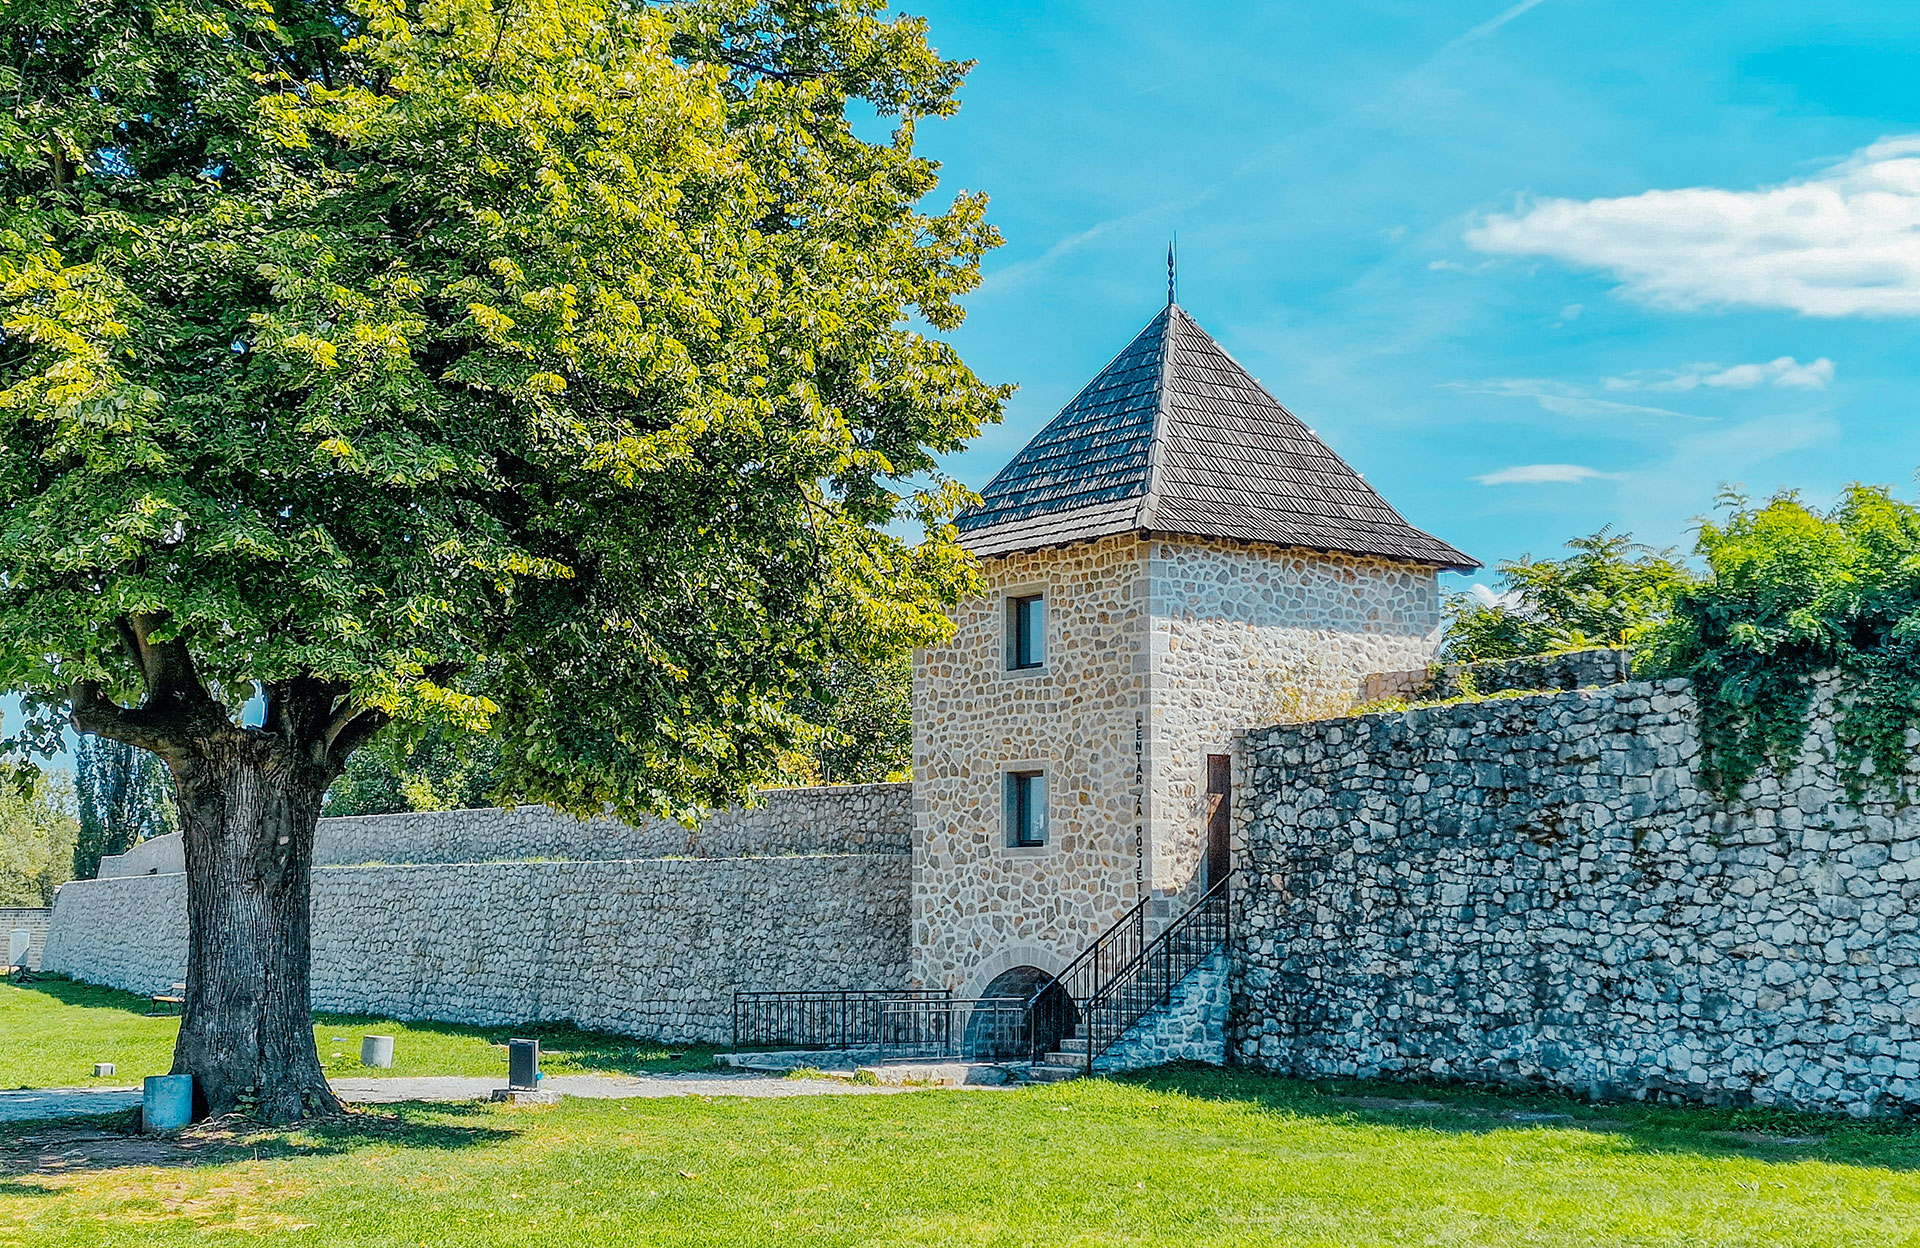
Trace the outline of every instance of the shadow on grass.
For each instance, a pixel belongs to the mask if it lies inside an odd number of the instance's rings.
[[[131,1113],[76,1120],[14,1124],[0,1134],[0,1195],[44,1194],[55,1189],[27,1180],[142,1166],[177,1167],[343,1155],[376,1145],[397,1144],[413,1149],[459,1150],[503,1144],[521,1132],[502,1125],[478,1104],[401,1105],[377,1112],[361,1110],[307,1123],[271,1128],[235,1118],[204,1122],[176,1135],[152,1136],[137,1133]],[[491,1117],[487,1123],[468,1121],[479,1116]]]
[[[1775,1163],[1816,1162],[1900,1171],[1920,1171],[1920,1122],[1912,1119],[1862,1119],[1758,1107],[1734,1108],[1591,1101],[1547,1090],[1510,1089],[1477,1084],[1298,1078],[1249,1070],[1181,1064],[1116,1077],[1118,1082],[1210,1101],[1243,1103],[1268,1112],[1404,1129],[1473,1135],[1506,1130],[1572,1130],[1608,1136],[1637,1151]]]
[[[584,1030],[565,1023],[542,1022],[501,1025],[474,1025],[425,1020],[406,1020],[403,1025],[411,1032],[453,1038],[471,1038],[502,1049],[501,1064],[504,1072],[506,1042],[515,1038],[540,1040],[543,1062],[551,1073],[577,1073],[566,1068],[578,1067],[581,1072],[607,1072],[630,1075],[712,1069],[717,1049],[711,1046],[670,1046],[662,1042]],[[352,1031],[400,1021],[375,1016],[315,1013],[315,1025]]]
[[[716,1049],[711,1046],[670,1046],[661,1042],[586,1030],[564,1023],[540,1022],[503,1025],[476,1025],[424,1020],[398,1020],[372,1015],[316,1013],[312,1018],[317,1027],[357,1032],[398,1023],[410,1032],[452,1039],[470,1039],[501,1048],[501,1071],[506,1067],[505,1041],[512,1038],[538,1039],[553,1073],[572,1073],[571,1067],[582,1071],[639,1074],[712,1069]],[[135,994],[54,976],[29,975],[12,980],[16,987],[42,994],[64,1005],[92,1009],[109,1009],[144,1017],[156,1016],[151,1000]],[[366,1074],[355,1065],[354,1074]]]
[[[72,980],[64,977],[34,973],[17,973],[8,977],[7,982],[14,987],[44,995],[64,1005],[85,1008],[112,1009],[138,1016],[155,1016],[153,1003],[150,998],[115,989]]]

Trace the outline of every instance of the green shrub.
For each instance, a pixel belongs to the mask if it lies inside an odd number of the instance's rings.
[[[1655,633],[1646,666],[1649,673],[1691,677],[1700,703],[1704,779],[1724,797],[1734,794],[1766,764],[1784,773],[1804,744],[1815,673],[1837,670],[1842,680],[1836,733],[1847,791],[1856,802],[1870,791],[1898,797],[1911,754],[1905,733],[1920,724],[1920,510],[1879,487],[1853,486],[1824,514],[1785,492],[1757,506],[1731,495],[1725,523],[1703,525],[1698,548],[1712,574],[1675,594],[1671,619]]]

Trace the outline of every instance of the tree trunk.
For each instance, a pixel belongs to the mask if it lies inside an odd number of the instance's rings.
[[[188,958],[186,1001],[172,1071],[194,1077],[196,1117],[241,1111],[268,1122],[283,1123],[339,1110],[317,1056],[310,1007],[310,894],[313,839],[330,771],[306,762],[270,733],[239,731],[200,739],[192,749],[169,760],[174,771],[188,882]]]

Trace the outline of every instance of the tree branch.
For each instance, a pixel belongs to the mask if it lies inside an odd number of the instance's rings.
[[[148,750],[164,758],[177,757],[185,740],[205,734],[210,725],[202,719],[187,712],[124,708],[106,696],[98,682],[79,682],[73,688],[71,696],[71,719],[76,732],[95,735]]]
[[[141,670],[146,689],[143,708],[151,710],[179,710],[198,714],[217,705],[205,689],[184,638],[177,635],[163,641],[155,641],[153,635],[163,623],[160,617],[136,614],[116,620],[123,639]]]
[[[361,710],[348,715],[354,708],[349,707],[336,717],[336,726],[330,727],[325,743],[329,760],[343,768],[350,755],[390,722],[391,718],[386,712],[373,709]]]

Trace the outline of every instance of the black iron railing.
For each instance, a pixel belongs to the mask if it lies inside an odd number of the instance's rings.
[[[1142,901],[1090,944],[1058,977],[1027,997],[957,998],[948,990],[736,992],[733,1011],[734,1049],[872,1050],[877,1056],[1040,1061],[1071,1040],[1073,1051],[1089,1066],[1146,1014],[1169,1000],[1175,986],[1228,939],[1228,876],[1149,942],[1146,936],[1149,902]]]
[[[1129,960],[1106,969],[1085,997],[1077,997],[1075,1026],[1060,1036],[1072,1035],[1090,1071],[1096,1060],[1146,1014],[1169,1001],[1175,987],[1228,940],[1229,910],[1229,875],[1216,882],[1204,896]]]
[[[1052,982],[1038,991],[1031,999],[1034,1051],[1032,1060],[1038,1061],[1059,1048],[1061,1040],[1076,1034],[1082,1019],[1082,1004],[1098,996],[1108,984],[1138,960],[1147,943],[1146,928],[1151,898],[1137,904],[1084,949]]]
[[[1028,999],[1017,997],[961,999],[944,990],[902,990],[862,991],[736,992],[733,1013],[733,1047],[737,1050],[782,1048],[836,1050],[871,1050],[878,1056],[999,1060],[1026,1060],[1033,1048],[1031,1008]]]

